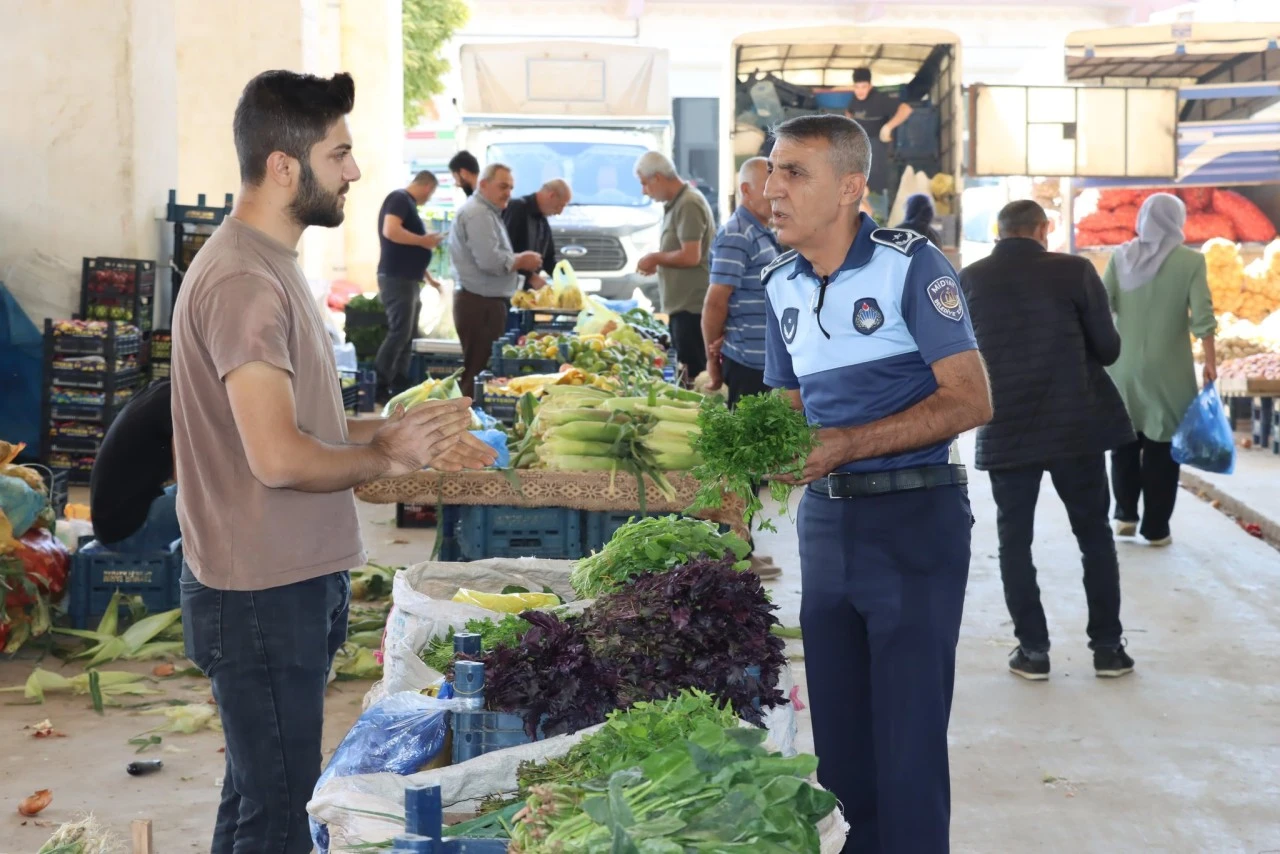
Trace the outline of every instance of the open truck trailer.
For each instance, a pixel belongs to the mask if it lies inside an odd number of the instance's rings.
[[[959,37],[950,32],[926,29],[858,27],[833,27],[771,30],[744,34],[733,40],[729,64],[730,89],[721,100],[722,127],[731,128],[731,144],[721,147],[722,214],[731,211],[736,202],[737,170],[747,158],[766,153],[770,127],[797,115],[827,112],[843,114],[852,96],[852,73],[855,68],[870,67],[874,87],[899,97],[914,108],[911,117],[896,130],[890,155],[895,167],[889,186],[894,209],[901,209],[901,202],[895,198],[901,176],[908,167],[931,178],[943,174],[935,200],[939,215],[939,236],[949,256],[958,261],[962,151],[962,139]]]
[[[638,275],[635,264],[641,256],[659,247],[662,208],[644,195],[634,169],[637,158],[649,149],[671,153],[672,127],[668,53],[664,49],[574,41],[529,42],[463,44],[459,59],[461,82],[459,147],[472,151],[483,164],[501,162],[513,168],[516,196],[534,193],[547,179],[563,178],[572,185],[572,201],[562,214],[550,219],[559,259],[571,262],[583,290],[614,299],[629,299],[638,287],[650,300],[657,302],[657,278]]]
[[[1195,200],[1212,198],[1206,189],[1227,189],[1238,194],[1274,227],[1280,216],[1280,24],[1252,23],[1182,24],[1079,31],[1068,36],[1065,48],[1066,78],[1083,87],[1113,86],[1173,88],[1177,93],[1175,174],[1163,177],[1139,174],[1082,177],[1072,182],[1072,191],[1086,191],[1087,195],[1065,194],[1078,207],[1070,220],[1084,226],[1101,192],[1120,189],[1176,191],[1189,201],[1189,212],[1199,220],[1188,224],[1188,243],[1201,243],[1215,228],[1214,210],[1195,212]],[[1072,246],[1101,262],[1111,253],[1109,248],[1098,245],[1097,230],[1076,228],[1071,232]],[[1241,233],[1217,235],[1240,241],[1245,260],[1261,254],[1268,230],[1264,224],[1260,232],[1257,227],[1241,229]]]
[[[896,130],[888,152],[892,165],[890,226],[902,208],[903,196],[929,189],[938,214],[935,224],[945,253],[958,267],[963,227],[961,204],[965,176],[1116,177],[1137,175],[1164,180],[1175,176],[1176,89],[1167,88],[1108,86],[1090,88],[962,85],[960,38],[945,30],[902,28],[834,27],[766,31],[744,34],[733,41],[730,65],[732,92],[723,102],[725,126],[732,128],[732,143],[722,154],[722,187],[736,188],[736,169],[746,158],[768,152],[768,129],[789,117],[822,112],[843,113],[852,95],[852,71],[863,66],[871,70],[873,85],[913,107],[910,118]],[[901,178],[908,170],[926,177],[913,184]],[[736,203],[732,192],[724,200],[728,210]],[[1124,144],[1115,145],[1118,132]]]

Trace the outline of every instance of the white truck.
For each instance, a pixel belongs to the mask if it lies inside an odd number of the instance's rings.
[[[644,195],[634,171],[635,160],[649,149],[671,154],[672,122],[667,51],[661,49],[572,41],[464,44],[460,51],[462,94],[458,102],[462,124],[458,134],[458,147],[472,152],[482,164],[501,162],[513,167],[517,196],[535,192],[547,179],[563,178],[572,186],[572,204],[550,221],[559,259],[569,260],[583,289],[609,299],[631,299],[637,289],[656,304],[657,278],[638,275],[635,269],[639,257],[658,248],[663,208]]]

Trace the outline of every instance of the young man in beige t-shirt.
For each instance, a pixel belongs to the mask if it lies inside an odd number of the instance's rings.
[[[172,410],[185,564],[181,584],[187,655],[210,677],[226,739],[226,773],[212,846],[214,854],[249,851],[259,854],[300,854],[313,850],[305,808],[320,772],[324,693],[332,658],[346,637],[350,569],[366,562],[351,487],[371,480],[432,467],[448,471],[491,465],[496,455],[467,432],[470,400],[431,402],[386,420],[346,420],[333,352],[317,305],[297,260],[296,247],[305,227],[340,225],[347,188],[359,178],[345,117],[353,107],[355,85],[346,73],[328,79],[270,70],[249,81],[235,111],[234,134],[243,185],[236,207],[201,249],[184,279],[173,320]]]

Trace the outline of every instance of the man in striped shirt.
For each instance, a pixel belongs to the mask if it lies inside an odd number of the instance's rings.
[[[780,254],[779,244],[767,225],[771,214],[769,202],[763,197],[767,176],[767,159],[755,156],[742,164],[738,177],[740,203],[718,232],[712,245],[710,283],[705,299],[701,323],[707,350],[708,372],[713,390],[727,383],[729,407],[733,407],[742,396],[768,391],[764,383],[766,306],[764,289],[760,281],[761,271]]]

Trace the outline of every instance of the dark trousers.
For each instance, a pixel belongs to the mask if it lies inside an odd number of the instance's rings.
[[[313,850],[306,807],[321,772],[324,695],[332,661],[346,637],[350,594],[349,573],[342,572],[263,591],[221,591],[206,587],[184,566],[180,584],[186,655],[209,677],[224,731],[226,769],[211,849],[212,854],[306,854]]]
[[[1170,536],[1170,522],[1176,502],[1181,468],[1171,457],[1171,443],[1155,442],[1138,433],[1138,440],[1112,452],[1112,484],[1116,503],[1115,518],[1123,522],[1141,522],[1140,534],[1148,540],[1158,540]],[[1139,516],[1139,499],[1142,503],[1142,512]]]
[[[408,372],[412,354],[412,344],[418,329],[421,311],[421,301],[420,294],[423,284],[421,280],[378,275],[377,279],[379,295],[385,308],[388,325],[387,334],[378,350],[375,361],[379,386],[394,393],[404,390],[410,383]]]
[[[1057,461],[1048,465],[989,472],[996,506],[1000,567],[1006,602],[1020,646],[1027,652],[1048,652],[1051,646],[1032,556],[1035,511],[1043,475],[1047,471],[1066,511],[1082,555],[1084,584],[1088,609],[1087,633],[1091,648],[1117,647],[1121,640],[1119,567],[1108,515],[1110,502],[1104,453]]]
[[[966,491],[957,486],[852,499],[831,499],[807,490],[799,507],[798,528],[802,574],[801,621],[819,781],[839,798],[851,827],[843,852],[851,854],[944,854],[949,850],[950,793],[947,731],[953,691],[956,650],[969,568],[972,517]]]
[[[690,382],[706,369],[706,351],[701,326],[701,313],[675,312],[668,317],[672,343],[677,353],[677,360],[686,367],[687,377]]]
[[[764,382],[764,373],[762,369],[756,369],[742,364],[724,355],[722,359],[722,378],[728,390],[727,402],[730,409],[735,408],[739,400],[744,396],[768,393],[769,389]]]
[[[463,395],[474,398],[473,383],[475,376],[486,369],[492,354],[492,345],[504,334],[509,306],[509,300],[505,298],[480,296],[459,288],[454,292],[453,317],[463,353],[464,372],[458,385]]]

